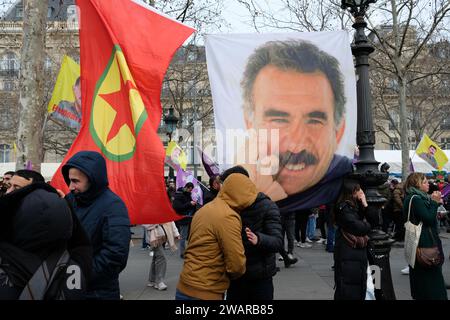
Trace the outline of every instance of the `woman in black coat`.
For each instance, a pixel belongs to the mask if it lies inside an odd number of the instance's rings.
[[[368,205],[364,193],[357,182],[347,180],[344,184],[341,194],[336,204],[335,213],[335,219],[337,226],[334,254],[335,270],[335,300],[364,300],[366,293],[367,269],[368,265],[367,252],[367,236],[371,228],[370,224],[364,219],[364,212]]]

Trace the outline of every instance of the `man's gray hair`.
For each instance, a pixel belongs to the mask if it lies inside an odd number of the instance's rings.
[[[325,75],[330,83],[334,96],[334,119],[336,127],[340,124],[345,113],[345,106],[346,100],[344,92],[344,85],[343,76],[340,71],[338,60],[334,57],[323,51],[313,44],[304,40],[296,40],[292,39],[285,41],[270,41],[257,48],[248,60],[241,84],[243,91],[244,111],[248,116],[252,114],[254,108],[252,92],[255,80],[259,72],[267,65],[272,65],[284,71],[293,70],[302,73],[312,73],[319,71]]]

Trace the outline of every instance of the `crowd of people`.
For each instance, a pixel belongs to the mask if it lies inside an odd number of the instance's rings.
[[[362,300],[366,298],[368,270],[368,241],[372,227],[366,218],[367,200],[359,183],[349,178],[343,180],[340,194],[337,200],[309,210],[284,212],[264,193],[258,192],[247,171],[242,166],[236,166],[210,178],[202,206],[191,198],[192,182],[176,190],[174,180],[167,181],[167,195],[180,219],[176,222],[143,225],[144,234],[143,248],[150,248],[152,257],[149,268],[148,286],[160,290],[168,289],[165,281],[167,262],[164,251],[168,249],[177,252],[183,264],[176,289],[175,300],[227,299],[231,301],[250,300],[270,300],[274,298],[273,276],[281,270],[276,263],[277,255],[287,269],[298,262],[293,247],[310,248],[312,242],[323,245],[323,249],[334,255],[335,300]],[[108,186],[107,171],[103,157],[97,152],[78,152],[63,166],[62,172],[70,192],[66,195],[47,184],[39,173],[31,170],[10,171],[3,174],[0,202],[3,211],[0,222],[0,299],[120,299],[119,274],[126,267],[131,237],[130,224],[125,204]],[[424,223],[418,247],[438,247],[442,262],[431,267],[418,264],[407,267],[410,278],[412,299],[447,299],[446,288],[442,273],[443,252],[438,229],[438,206],[447,204],[440,191],[431,186],[423,173],[413,173],[402,183],[394,179],[380,187],[379,191],[387,200],[382,209],[383,229],[399,242],[403,242],[405,237],[404,224],[409,214],[413,223]],[[75,266],[74,273],[64,272]]]

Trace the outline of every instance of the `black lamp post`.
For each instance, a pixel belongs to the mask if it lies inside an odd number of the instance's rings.
[[[372,115],[370,90],[368,57],[374,50],[373,46],[369,43],[364,31],[367,24],[364,20],[365,12],[371,2],[375,4],[376,0],[342,0],[341,8],[349,10],[355,19],[353,27],[356,31],[351,49],[355,59],[355,65],[357,73],[357,144],[359,148],[359,157],[355,165],[357,170],[351,175],[354,179],[358,180],[365,191],[368,204],[367,219],[372,227],[369,244],[369,262],[371,266],[378,266],[381,277],[377,280],[381,283],[376,284],[375,294],[377,300],[395,300],[395,293],[393,287],[389,259],[389,255],[393,241],[381,228],[382,223],[381,208],[386,201],[377,191],[377,187],[387,181],[388,173],[379,171],[379,162],[375,160],[374,154],[375,134]]]
[[[174,110],[172,106],[171,105],[168,111],[168,114],[164,116],[163,120],[166,128],[166,132],[169,138],[169,143],[172,139],[172,135],[173,133],[177,128],[177,124],[179,120],[174,114]],[[174,172],[172,167],[169,167],[169,177],[172,178],[174,177]]]

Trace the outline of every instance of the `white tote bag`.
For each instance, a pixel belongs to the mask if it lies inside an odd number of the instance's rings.
[[[405,252],[405,256],[406,260],[411,267],[414,268],[416,257],[416,252],[420,237],[422,228],[422,221],[417,225],[413,224],[410,220],[410,216],[412,200],[415,196],[412,196],[409,203],[408,212],[408,217],[407,221],[404,226],[405,226],[405,242],[404,246]]]

